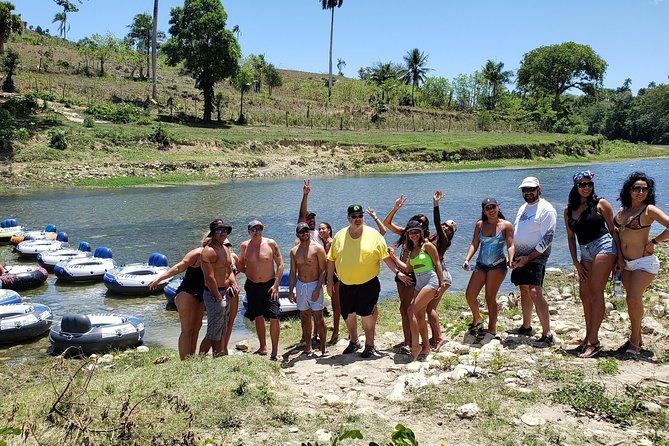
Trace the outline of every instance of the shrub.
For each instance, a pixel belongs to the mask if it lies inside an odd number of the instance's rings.
[[[66,130],[58,129],[53,129],[49,131],[49,146],[55,149],[60,150],[66,150],[68,146],[67,139],[68,132]]]
[[[159,144],[162,146],[169,146],[171,143],[171,139],[165,128],[161,125],[154,128],[152,133],[148,136],[150,140]]]
[[[89,128],[95,127],[94,126],[94,119],[90,116],[86,116],[83,121],[83,123],[84,127]]]
[[[99,104],[91,104],[87,107],[86,112],[87,113],[95,118],[116,123],[128,123],[136,121],[144,116],[144,111],[141,109],[132,105],[123,103],[117,104],[108,104],[103,103]]]

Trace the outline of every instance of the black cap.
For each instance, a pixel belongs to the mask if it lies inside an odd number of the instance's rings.
[[[316,215],[316,213],[312,211],[307,211],[306,215],[306,219],[307,218],[315,217]]]
[[[355,205],[350,205],[348,208],[348,215],[350,216],[351,214],[360,213],[364,213],[362,206],[357,204],[353,204]]]
[[[491,197],[489,197],[482,200],[481,205],[483,210],[487,205],[493,204],[497,206],[498,206],[498,203],[495,198]]]
[[[422,223],[417,220],[410,220],[407,224],[405,228],[405,231],[407,231],[419,229],[422,231],[424,229]]]
[[[297,233],[304,229],[310,229],[308,224],[304,222],[299,222],[296,227],[296,233]]]
[[[232,232],[232,226],[228,225],[225,224],[222,219],[219,218],[210,223],[209,227],[210,229],[209,236],[212,236],[215,230],[218,229],[225,229],[228,235]]]

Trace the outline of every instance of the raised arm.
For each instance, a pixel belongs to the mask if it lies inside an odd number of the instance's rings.
[[[404,228],[393,223],[392,220],[397,211],[401,208],[406,200],[406,197],[402,194],[395,202],[392,209],[384,219],[383,223],[387,229],[397,234],[401,234]]]
[[[441,222],[440,213],[439,202],[443,197],[443,193],[440,191],[435,191],[433,198],[433,220],[437,236],[437,243],[436,245],[438,254],[440,259],[443,258],[443,255],[450,245],[450,241],[447,236],[442,227]]]
[[[298,222],[306,222],[306,217],[308,202],[308,197],[310,190],[310,179],[305,179],[303,187],[303,196],[301,201],[300,206],[298,217]]]
[[[368,207],[365,211],[369,214],[376,224],[381,235],[385,235],[387,231],[386,227],[385,226],[381,221],[376,214],[375,210],[372,208]]]

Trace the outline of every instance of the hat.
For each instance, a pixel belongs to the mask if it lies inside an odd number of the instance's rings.
[[[482,200],[481,205],[482,209],[485,209],[486,206],[492,204],[498,206],[498,204],[495,198],[491,197],[489,197]]]
[[[228,246],[232,246],[232,243],[228,240],[230,239],[226,238],[223,243],[223,245]]]
[[[581,171],[573,175],[573,182],[575,185],[585,178],[588,178],[592,180],[592,179],[595,175],[595,173],[591,171],[587,170],[588,171]]]
[[[315,217],[316,215],[316,213],[312,211],[307,211],[306,216],[306,218]]]
[[[225,229],[228,235],[232,232],[232,226],[224,224],[223,220],[219,218],[210,223],[209,227],[210,229],[209,236],[212,236],[215,230],[218,229]]]
[[[405,231],[407,232],[409,231],[418,229],[422,231],[423,230],[423,226],[421,222],[417,220],[410,220],[405,227]]]
[[[539,180],[535,177],[525,177],[519,187],[519,189],[525,187],[540,187],[540,185]]]
[[[356,204],[348,206],[348,212],[347,210],[349,217],[351,214],[358,213],[364,213],[362,206],[357,204]]]
[[[454,233],[457,231],[457,225],[455,221],[453,220],[448,220],[443,223],[452,228]]]
[[[264,227],[263,223],[260,221],[256,219],[254,219],[248,223],[247,229],[250,229],[257,226]]]
[[[296,233],[297,233],[304,229],[310,229],[308,224],[304,222],[299,222],[296,227]]]

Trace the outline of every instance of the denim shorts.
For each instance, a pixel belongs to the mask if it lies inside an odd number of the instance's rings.
[[[416,273],[416,279],[415,290],[419,292],[422,288],[427,287],[437,290],[439,287],[439,282],[437,274],[434,270],[427,271]]]
[[[617,249],[614,241],[610,233],[606,233],[597,239],[585,245],[579,245],[581,255],[580,262],[593,262],[596,255],[601,254],[611,254],[617,257]]]

